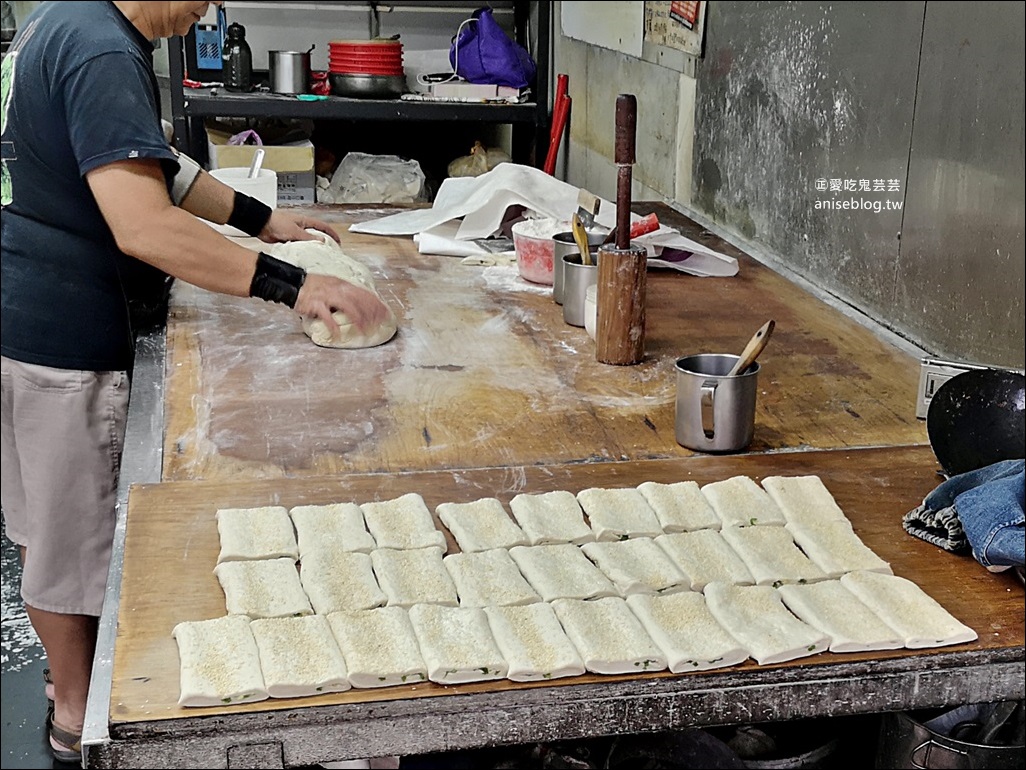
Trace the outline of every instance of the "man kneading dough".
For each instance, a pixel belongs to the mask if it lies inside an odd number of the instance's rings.
[[[313,273],[332,275],[374,293],[378,297],[371,272],[367,267],[340,249],[332,239],[296,241],[265,247],[265,251],[282,260]],[[361,331],[343,311],[334,311],[333,316],[341,331],[333,338],[329,328],[322,320],[312,317],[303,316],[303,330],[317,346],[351,349],[373,347],[389,341],[397,332],[397,318],[390,308],[386,317],[381,321]]]

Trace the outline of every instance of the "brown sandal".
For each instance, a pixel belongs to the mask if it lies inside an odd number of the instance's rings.
[[[81,734],[76,734],[54,723],[52,714],[47,714],[47,725],[50,748],[53,756],[58,762],[80,764],[82,760],[81,747]]]

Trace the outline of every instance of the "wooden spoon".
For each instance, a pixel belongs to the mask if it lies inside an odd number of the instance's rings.
[[[581,255],[582,265],[591,265],[590,252],[590,248],[587,233],[579,215],[575,212],[572,216],[571,222],[573,235]]]
[[[775,324],[775,320],[770,320],[755,333],[746,346],[735,364],[731,369],[726,376],[735,376],[745,371],[756,359],[765,347],[774,328]]]

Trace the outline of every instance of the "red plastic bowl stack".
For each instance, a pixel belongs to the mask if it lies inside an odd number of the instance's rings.
[[[396,40],[370,40],[360,41],[341,40],[329,42],[329,70],[331,74],[349,75],[404,76],[401,41]]]

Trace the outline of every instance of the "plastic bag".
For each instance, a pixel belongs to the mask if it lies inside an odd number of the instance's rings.
[[[425,176],[418,162],[414,160],[407,161],[393,155],[374,155],[350,151],[343,159],[334,173],[326,189],[318,189],[318,203],[413,203],[425,200],[424,188]]]
[[[235,134],[228,139],[227,144],[234,146],[242,146],[248,144],[253,144],[257,146],[263,146],[263,142],[261,136],[254,130],[249,129]]]
[[[510,162],[511,158],[502,150],[498,148],[485,148],[480,141],[476,141],[469,155],[457,158],[449,164],[447,169],[449,177],[476,177],[491,170],[501,162]]]
[[[451,47],[449,57],[450,64],[457,75],[472,83],[501,85],[519,88],[527,87],[536,75],[536,64],[527,51],[508,36],[495,20],[491,8],[482,8],[473,12],[471,19],[461,27]]]

